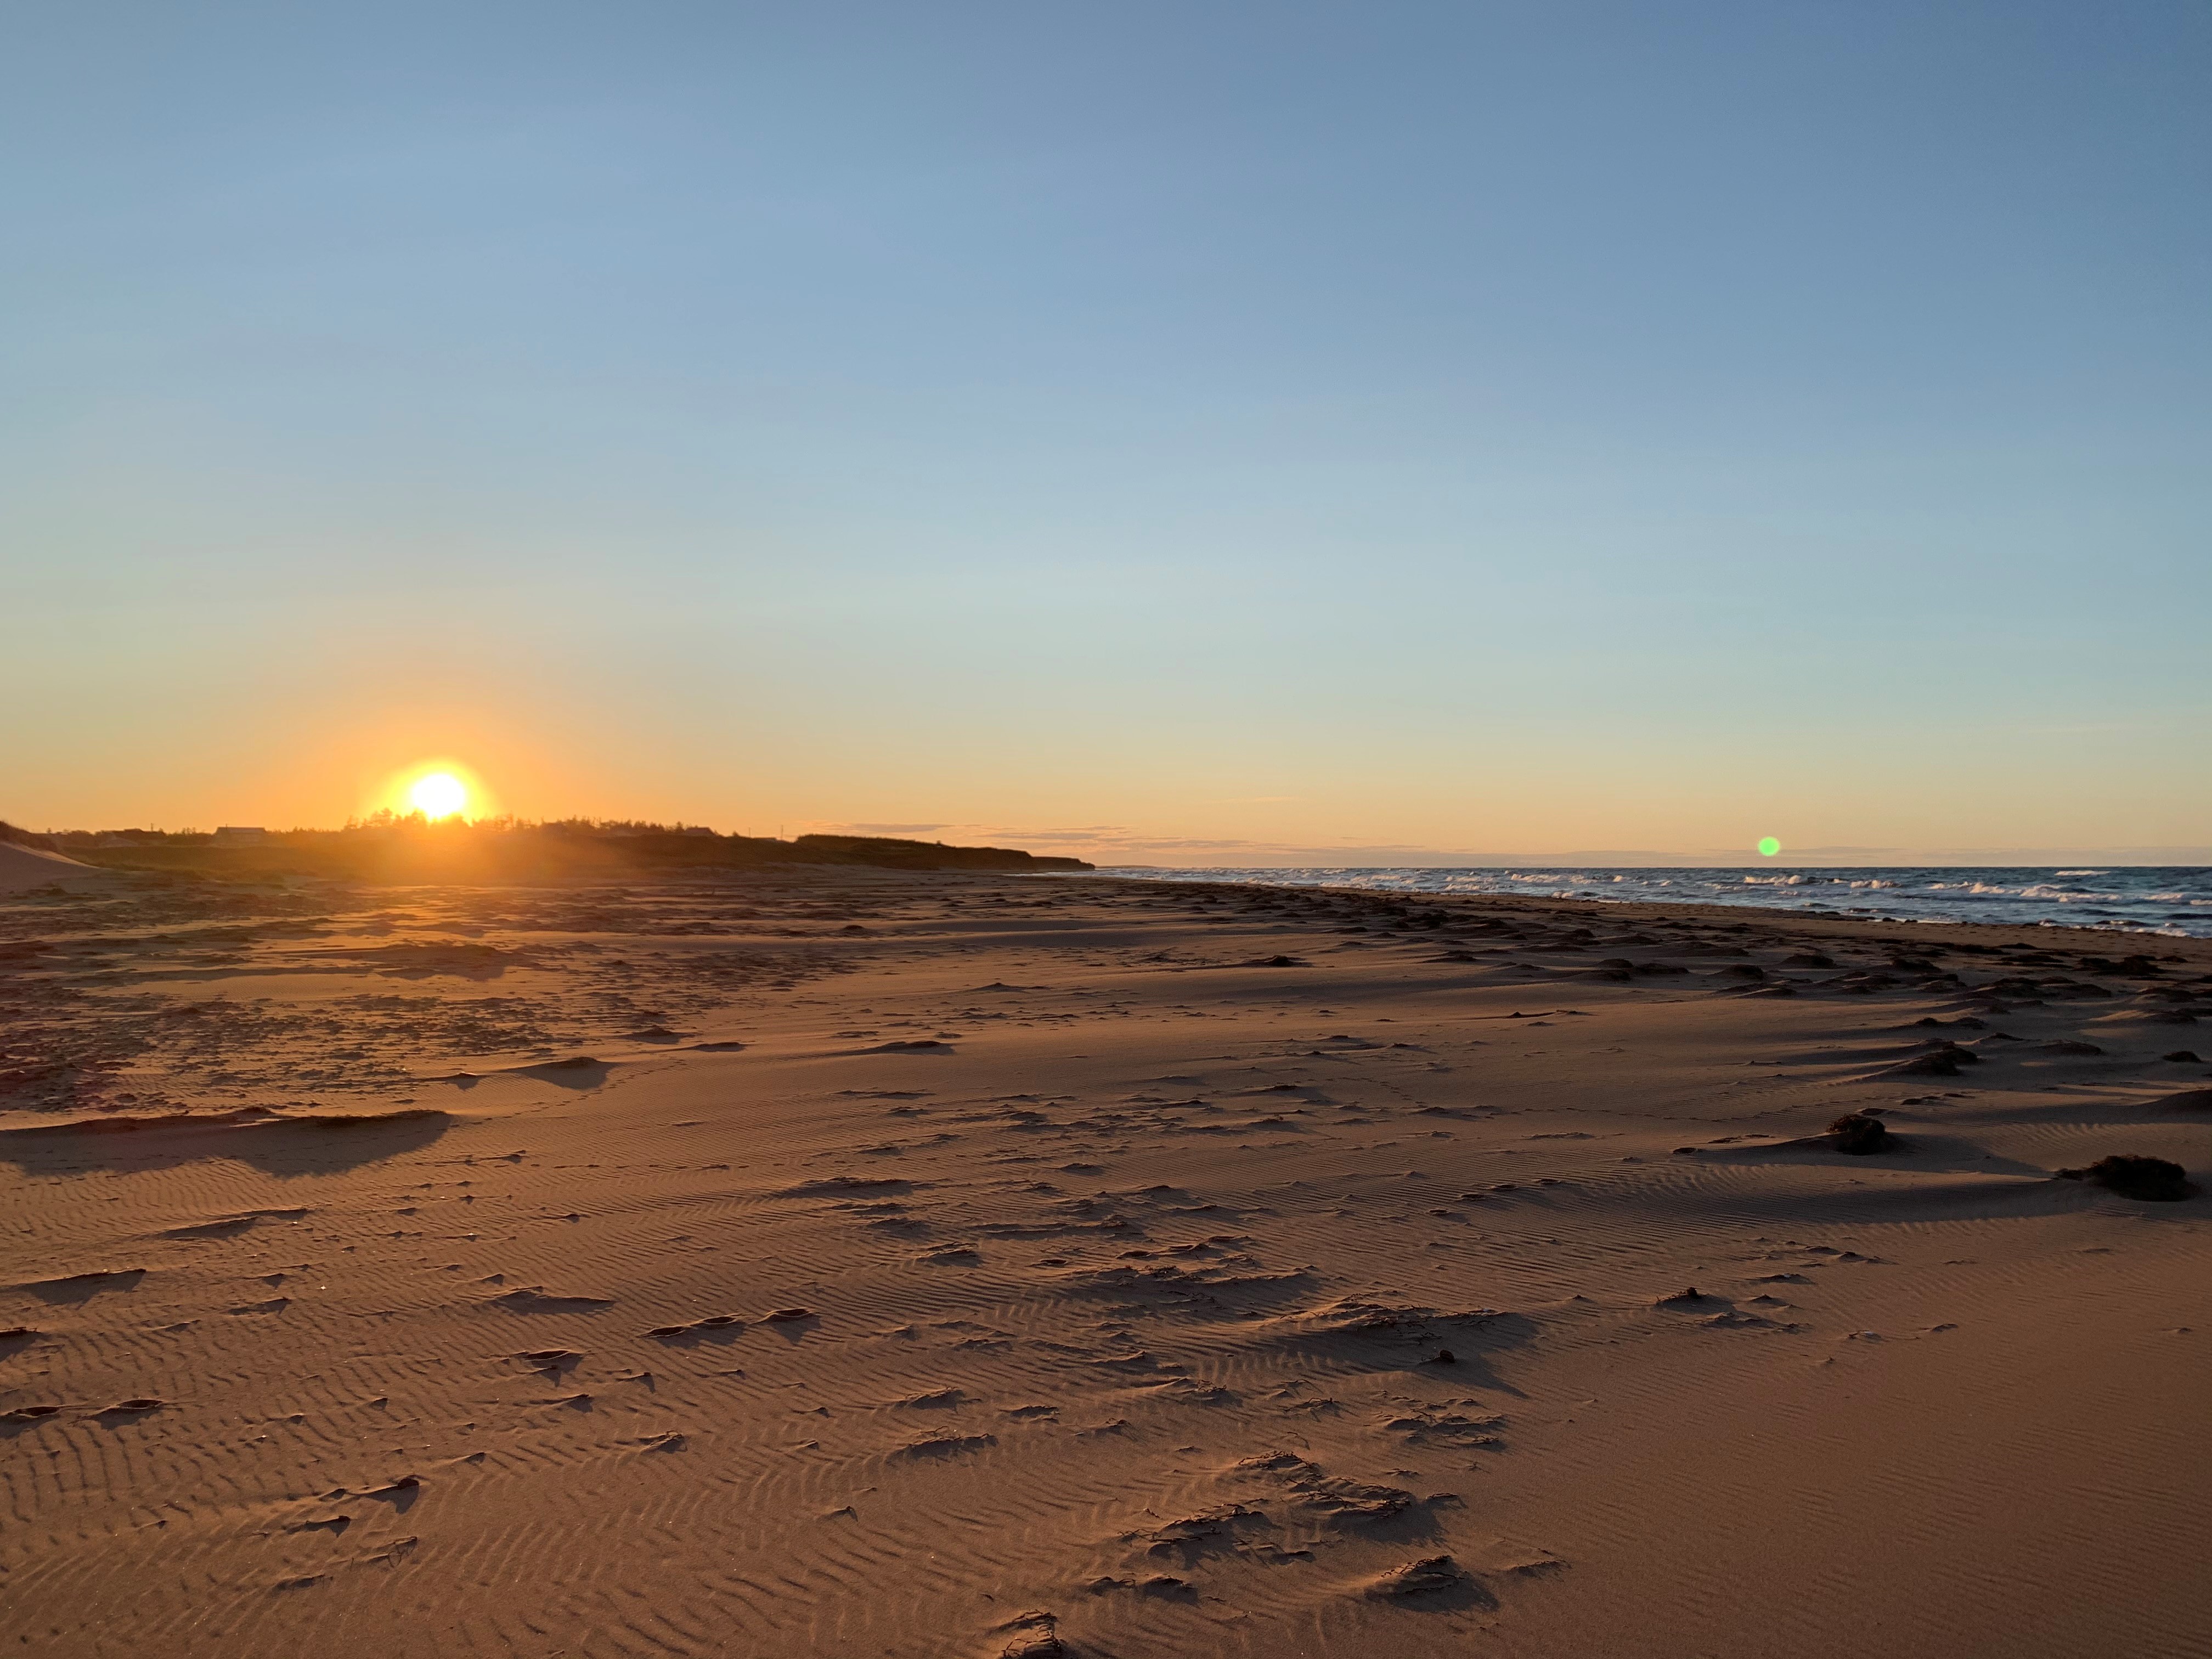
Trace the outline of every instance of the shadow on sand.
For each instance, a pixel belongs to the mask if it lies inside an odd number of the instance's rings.
[[[419,1107],[379,1114],[290,1115],[265,1109],[248,1108],[222,1114],[91,1119],[0,1131],[0,1160],[38,1174],[170,1169],[201,1160],[228,1159],[279,1176],[336,1173],[419,1149],[437,1139],[456,1121],[445,1112]]]

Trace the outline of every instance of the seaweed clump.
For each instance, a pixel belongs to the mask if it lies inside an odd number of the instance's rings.
[[[1830,1124],[1828,1132],[1833,1149],[1848,1154],[1863,1155],[1895,1149],[1898,1144],[1881,1118],[1864,1112],[1853,1112],[1839,1117]]]
[[[2148,1201],[2177,1201],[2187,1198],[2195,1190],[2182,1166],[2169,1160],[2142,1155],[2109,1155],[2084,1168],[2059,1170],[2058,1178],[2087,1182],[2124,1197]]]

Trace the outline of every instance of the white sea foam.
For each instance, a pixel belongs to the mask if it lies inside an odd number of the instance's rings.
[[[1716,902],[1923,922],[1973,921],[2055,925],[2212,938],[2212,868],[2089,869],[1920,867],[1790,869],[1725,867],[1534,869],[1523,868],[1339,867],[1180,869],[1123,868],[1105,872],[1152,878],[1359,888],[1375,891],[1526,894],[1534,896],[1589,896],[1619,902]],[[2070,878],[2099,877],[2094,890]]]

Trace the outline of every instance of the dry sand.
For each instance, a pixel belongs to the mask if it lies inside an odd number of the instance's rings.
[[[7,1216],[0,1344],[0,1562],[12,1650],[44,1655],[1417,1656],[2172,1656],[2209,1653],[2205,1431],[2212,1200],[2139,1203],[2051,1174],[2116,1152],[2160,1155],[2206,1175],[2212,1068],[2161,1055],[2211,1045],[2212,945],[2057,932],[1865,926],[1723,911],[787,870],[623,891],[158,888],[15,896],[0,907],[0,1180]],[[1894,1149],[1848,1157],[1820,1132],[1853,1108],[1886,1112]]]

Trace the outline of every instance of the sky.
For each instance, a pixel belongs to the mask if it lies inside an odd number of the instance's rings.
[[[855,825],[1176,864],[1448,861],[1469,856],[1744,857],[1762,836],[1826,862],[2009,848],[2212,862],[2212,11],[2196,1],[1628,3],[849,3],[18,4],[0,58],[0,817],[35,828],[341,823],[433,759],[467,769],[487,811],[678,820],[763,834]]]

